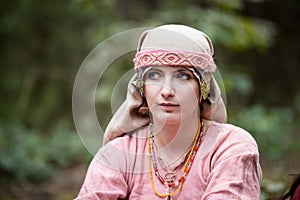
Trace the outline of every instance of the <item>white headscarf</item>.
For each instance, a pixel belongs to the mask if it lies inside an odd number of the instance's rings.
[[[134,60],[136,73],[129,82],[126,99],[117,111],[112,118],[105,131],[104,136],[103,144],[115,138],[139,128],[148,124],[150,120],[147,107],[145,103],[145,99],[141,94],[139,89],[142,87],[140,74],[141,70],[149,66],[157,65],[180,66],[197,69],[200,73],[202,78],[209,86],[209,96],[204,102],[202,99],[202,108],[200,114],[202,118],[223,123],[227,121],[226,109],[222,99],[220,89],[212,73],[216,70],[216,66],[213,60],[214,49],[211,41],[207,35],[196,29],[187,26],[170,24],[161,26],[145,31],[139,38],[136,56]],[[201,80],[200,87],[201,89]]]

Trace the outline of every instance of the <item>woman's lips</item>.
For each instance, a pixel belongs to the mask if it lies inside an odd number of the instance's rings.
[[[175,110],[175,109],[179,107],[179,105],[174,103],[161,103],[159,104],[163,111],[164,110],[166,112],[171,112]]]

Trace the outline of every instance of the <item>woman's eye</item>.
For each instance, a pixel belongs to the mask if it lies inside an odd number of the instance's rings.
[[[157,72],[149,72],[147,77],[150,79],[155,80],[160,78],[160,74]]]
[[[176,76],[176,78],[184,80],[188,80],[191,79],[191,75],[189,74],[180,72],[180,74],[179,72]]]

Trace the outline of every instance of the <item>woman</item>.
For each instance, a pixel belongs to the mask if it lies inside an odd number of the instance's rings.
[[[209,37],[200,31],[183,25],[164,25],[144,32],[139,39],[137,53],[134,59],[136,74],[129,83],[127,96],[125,101],[114,115],[105,132],[104,145],[99,151],[91,163],[82,187],[77,199],[222,199],[259,199],[260,191],[261,169],[259,163],[259,155],[256,143],[249,133],[242,129],[226,123],[226,110],[220,94],[220,90],[212,74],[217,69],[213,59],[213,46]]]

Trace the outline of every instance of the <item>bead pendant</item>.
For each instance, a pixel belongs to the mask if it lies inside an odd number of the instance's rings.
[[[176,178],[176,174],[173,172],[167,172],[165,175],[164,179],[167,184],[173,184],[175,182]]]

